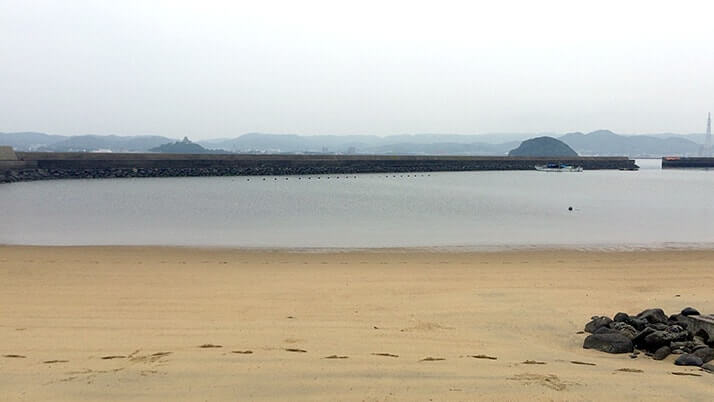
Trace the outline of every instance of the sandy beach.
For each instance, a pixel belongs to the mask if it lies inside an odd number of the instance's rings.
[[[145,247],[37,247],[0,246],[0,400],[131,400],[387,400],[714,400],[714,374],[672,365],[673,356],[662,362],[582,349],[583,326],[594,314],[635,313],[650,307],[661,307],[671,314],[691,305],[706,313],[714,312],[714,250],[675,250],[616,252],[563,250],[480,252],[439,252],[420,250],[342,251],[309,252]],[[700,376],[672,375],[676,371]]]

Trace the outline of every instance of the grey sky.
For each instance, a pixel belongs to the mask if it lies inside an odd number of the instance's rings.
[[[235,136],[248,132],[315,134],[368,134],[587,131],[603,128],[625,133],[704,131],[706,112],[714,108],[714,6],[711,1],[430,1],[170,1],[0,0],[0,131],[41,131],[59,134],[153,134],[200,139]]]

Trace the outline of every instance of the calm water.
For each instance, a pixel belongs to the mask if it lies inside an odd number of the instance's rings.
[[[190,245],[256,247],[320,247],[481,246],[640,246],[655,247],[685,245],[714,246],[714,171],[659,170],[656,161],[637,161],[644,168],[638,172],[588,171],[581,173],[504,172],[471,172],[398,175],[372,174],[337,178],[333,175],[308,178],[263,177],[129,179],[34,182],[0,185],[0,244],[83,244]]]

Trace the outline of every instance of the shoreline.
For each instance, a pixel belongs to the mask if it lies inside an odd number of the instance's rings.
[[[167,249],[186,249],[264,253],[284,252],[289,253],[400,253],[453,253],[457,254],[474,253],[543,252],[589,252],[593,253],[691,251],[714,251],[714,243],[705,242],[699,243],[687,243],[666,242],[654,244],[592,244],[588,245],[574,244],[557,244],[547,245],[543,244],[525,245],[467,245],[445,246],[361,247],[326,247],[322,246],[308,247],[275,247],[215,245],[195,245],[133,244],[26,244],[0,243],[0,248],[84,248],[88,249],[97,248],[137,249],[144,248]]]

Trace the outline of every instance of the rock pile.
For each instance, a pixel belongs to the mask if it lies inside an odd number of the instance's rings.
[[[714,358],[714,340],[704,331],[693,333],[693,329],[688,329],[690,321],[687,317],[701,315],[698,311],[688,306],[678,314],[667,316],[662,309],[656,308],[646,310],[634,316],[619,312],[612,318],[605,316],[594,316],[585,326],[584,331],[591,334],[584,339],[583,348],[597,350],[609,353],[631,353],[630,357],[635,358],[640,355],[640,351],[656,360],[662,360],[671,354],[678,355],[674,363],[681,366],[696,366],[714,372],[714,362],[710,363]]]

